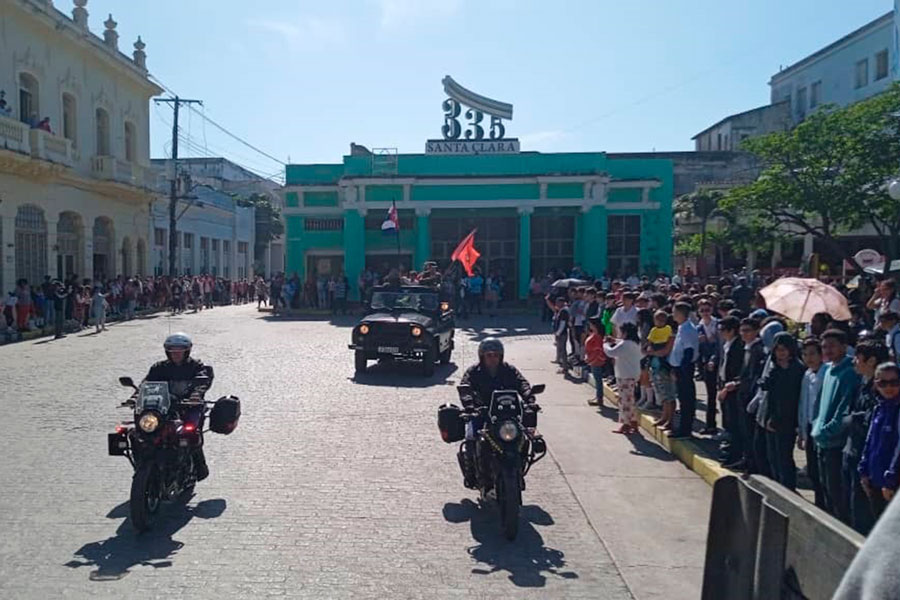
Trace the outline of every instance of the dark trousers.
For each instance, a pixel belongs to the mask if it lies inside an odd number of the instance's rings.
[[[723,444],[722,448],[724,453],[725,462],[732,462],[742,459],[744,454],[744,439],[742,436],[742,428],[738,420],[741,415],[738,404],[738,394],[736,391],[727,394],[722,403],[722,425],[728,435],[728,441],[727,445]]]
[[[845,523],[849,523],[849,510],[847,506],[847,498],[843,486],[842,473],[843,453],[841,448],[818,448],[817,454],[818,458],[819,472],[825,498],[826,510]]]
[[[874,521],[877,521],[887,506],[888,502],[884,499],[883,494],[881,489],[873,489],[871,494],[868,498]]]
[[[56,311],[54,317],[55,317],[54,328],[55,332],[55,337],[62,337],[64,328],[65,308],[65,302],[63,308]]]
[[[874,523],[874,519],[869,498],[862,488],[858,471],[859,457],[843,454],[842,469],[842,482],[849,514],[849,519],[846,523],[862,535],[867,535]],[[878,490],[879,496],[882,491]]]
[[[749,415],[751,418],[752,441],[750,450],[751,454],[750,463],[750,472],[768,477],[773,478],[773,471],[770,467],[766,434],[766,430],[757,423],[755,419],[755,415]]]
[[[689,364],[675,370],[676,374],[676,390],[681,414],[677,433],[680,435],[691,435],[696,409],[696,391],[693,376],[693,366]]]
[[[717,426],[716,414],[717,415],[716,397],[717,389],[717,375],[715,370],[707,370],[705,363],[702,367],[703,371],[703,380],[705,385],[707,397],[706,402],[706,428],[714,430]]]
[[[814,492],[815,500],[815,505],[822,510],[826,510],[825,496],[823,491],[819,469],[817,451],[817,447],[814,440],[811,435],[812,425],[808,423],[806,433],[807,433],[805,450],[806,456],[806,471]]]
[[[793,432],[787,433],[765,431],[767,446],[768,461],[772,474],[772,478],[793,492],[796,488],[796,481],[797,475],[796,466],[793,456],[793,450],[796,436]]]

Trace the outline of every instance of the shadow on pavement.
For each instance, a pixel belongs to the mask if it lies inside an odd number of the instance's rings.
[[[458,503],[446,503],[443,509],[444,518],[451,523],[470,523],[472,537],[479,544],[469,548],[468,552],[474,559],[489,568],[473,568],[472,574],[486,575],[500,571],[508,571],[510,582],[520,587],[542,587],[546,585],[546,573],[567,579],[578,579],[577,573],[563,570],[566,564],[564,552],[545,546],[542,537],[534,525],[549,526],[554,524],[552,517],[540,507],[533,505],[522,506],[518,537],[510,543],[500,531],[498,514],[495,505],[480,506],[467,498]]]
[[[341,315],[298,313],[279,313],[275,315],[267,313],[258,318],[270,322],[328,322],[335,327],[348,328],[354,327],[359,321],[362,316],[353,314]]]
[[[457,324],[462,334],[466,336],[470,341],[479,342],[486,338],[491,337],[503,339],[512,337],[541,335],[550,333],[547,328],[536,328],[531,324],[523,324],[519,326],[500,326],[499,324],[505,321],[501,319],[498,321],[482,321],[476,326],[470,325],[468,321],[463,325]]]
[[[458,370],[458,366],[452,362],[446,365],[436,365],[434,375],[430,377],[423,376],[421,362],[395,360],[387,361],[383,360],[369,366],[365,373],[355,375],[350,380],[359,385],[386,387],[424,388],[451,384],[449,377]]]
[[[70,568],[97,567],[90,572],[89,579],[94,581],[115,580],[121,579],[129,574],[131,568],[137,565],[164,568],[172,565],[172,558],[184,544],[171,538],[194,517],[207,519],[220,517],[227,505],[224,499],[203,500],[194,506],[177,503],[162,506],[158,520],[150,531],[140,534],[135,532],[128,517],[129,505],[127,501],[113,508],[106,517],[112,519],[124,519],[116,531],[116,535],[105,540],[88,543],[75,552],[75,559],[64,564]]]

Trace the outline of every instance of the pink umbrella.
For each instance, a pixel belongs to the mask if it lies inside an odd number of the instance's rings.
[[[828,313],[835,320],[843,321],[851,318],[847,299],[838,290],[831,286],[814,279],[787,277],[777,280],[759,291],[760,295],[765,299],[767,309],[780,314],[796,322],[807,323],[811,321],[813,315],[820,312]]]

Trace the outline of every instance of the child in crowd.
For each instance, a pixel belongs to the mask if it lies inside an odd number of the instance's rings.
[[[603,402],[603,370],[608,361],[603,347],[604,343],[604,330],[603,325],[599,318],[594,317],[588,321],[589,333],[585,343],[586,360],[594,379],[596,387],[595,398],[589,399],[588,404],[593,405],[602,406]]]
[[[637,415],[634,404],[634,396],[635,386],[640,373],[640,362],[642,357],[637,329],[635,323],[624,323],[620,328],[624,338],[619,341],[609,337],[603,347],[606,354],[615,360],[615,372],[619,405],[619,419],[620,427],[613,432],[623,434],[636,433],[638,429]]]
[[[654,425],[664,430],[669,430],[673,428],[676,394],[673,374],[667,359],[672,350],[674,343],[674,337],[672,327],[668,324],[669,318],[668,314],[661,310],[654,313],[654,326],[648,335],[648,344],[644,352],[650,359],[650,374],[656,400],[662,405],[662,415],[654,421]]]

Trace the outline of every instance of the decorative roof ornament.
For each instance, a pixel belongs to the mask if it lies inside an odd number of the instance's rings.
[[[112,16],[110,13],[108,18],[104,23],[106,29],[104,32],[104,40],[106,45],[112,49],[117,50],[118,48],[118,38],[119,36],[115,29],[117,26],[117,22],[113,20]]]
[[[137,40],[134,44],[133,60],[136,66],[146,71],[146,54],[144,50],[146,46],[142,40],[140,36],[138,36]]]
[[[75,7],[72,12],[73,19],[77,26],[84,30],[88,30],[88,12],[85,8],[88,0],[72,0]]]

